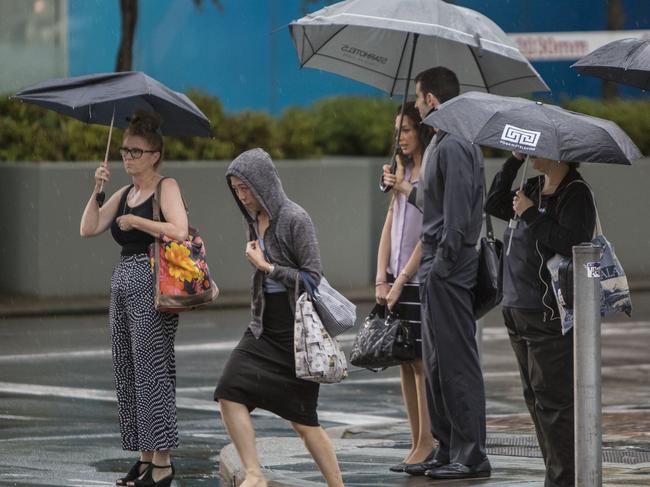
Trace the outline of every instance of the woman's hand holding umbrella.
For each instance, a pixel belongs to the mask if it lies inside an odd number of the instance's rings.
[[[513,209],[518,217],[519,217],[529,208],[533,206],[533,202],[525,195],[523,191],[518,190],[515,195],[513,199]]]
[[[107,161],[103,161],[97,169],[96,168],[94,179],[95,177],[95,191],[98,195],[102,190],[104,184],[108,182],[110,178],[110,171],[108,167]]]

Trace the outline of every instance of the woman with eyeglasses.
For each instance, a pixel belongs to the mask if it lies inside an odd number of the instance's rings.
[[[132,178],[132,183],[116,191],[103,206],[99,206],[96,197],[110,177],[109,168],[102,164],[95,172],[95,186],[81,218],[80,233],[82,237],[96,236],[110,229],[113,237],[121,247],[121,257],[113,272],[111,283],[110,320],[112,343],[112,355],[123,450],[139,452],[139,458],[126,475],[116,481],[116,485],[153,486],[169,486],[174,476],[174,469],[171,463],[170,450],[178,446],[175,392],[175,366],[174,341],[179,315],[157,311],[154,304],[154,280],[148,254],[149,245],[162,233],[175,240],[184,240],[188,235],[188,221],[179,186],[174,179],[163,177],[159,171],[163,154],[163,138],[160,130],[161,118],[154,112],[137,112],[125,131],[120,152],[126,173]],[[160,182],[160,221],[153,220],[153,197]]]

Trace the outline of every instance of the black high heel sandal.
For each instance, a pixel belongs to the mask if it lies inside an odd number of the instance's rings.
[[[161,466],[152,463],[145,472],[142,478],[131,481],[127,484],[130,487],[170,487],[175,475],[175,471],[173,463],[169,465]],[[153,469],[166,469],[171,467],[172,473],[162,478],[156,482],[153,478]]]
[[[127,482],[133,481],[139,477],[145,472],[148,467],[144,470],[140,472],[140,467],[143,465],[150,465],[152,462],[145,462],[138,460],[130,469],[127,473],[126,476],[116,480],[116,486],[127,486]]]

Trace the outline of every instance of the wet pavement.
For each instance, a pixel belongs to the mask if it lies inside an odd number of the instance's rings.
[[[110,485],[130,467],[134,454],[121,451],[117,419],[106,317],[101,315],[6,318],[0,320],[0,486],[75,486]],[[229,442],[211,395],[229,352],[239,339],[247,323],[248,309],[223,309],[183,314],[177,337],[178,413],[181,446],[173,455],[178,474],[175,486],[232,485],[219,477],[219,454]],[[434,485],[426,479],[414,479],[386,472],[386,466],[401,460],[408,442],[397,368],[378,374],[356,370],[343,384],[322,386],[318,412],[323,424],[336,439],[347,486],[407,486]],[[614,451],[605,469],[605,485],[650,485],[650,462],[644,456],[650,449],[650,294],[635,294],[635,318],[605,322],[603,326],[603,394],[605,446]],[[542,464],[535,447],[532,427],[523,402],[515,361],[497,312],[486,318],[483,353],[487,398],[490,450],[495,476],[490,482],[476,481],[470,485],[542,485]],[[307,453],[284,421],[262,411],[256,411],[254,416],[263,462],[271,474],[281,477],[275,485],[304,485],[322,481]],[[353,335],[343,336],[344,349],[349,350]],[[360,316],[369,311],[370,303],[359,304]]]

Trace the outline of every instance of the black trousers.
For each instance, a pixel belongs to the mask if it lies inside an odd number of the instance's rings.
[[[445,462],[456,462],[466,465],[478,464],[486,458],[485,443],[486,438],[484,385],[475,336],[476,326],[473,315],[472,304],[473,299],[472,290],[475,283],[478,266],[478,254],[473,247],[463,247],[450,276],[441,279],[432,269],[435,249],[424,245],[419,274],[422,309],[422,326],[423,360],[425,367],[428,403],[433,435],[440,444],[436,459]]]
[[[540,448],[543,454],[546,467],[545,487],[565,487],[574,485],[574,410],[573,387],[573,337],[571,332],[563,336],[559,319],[544,322],[544,313],[540,311],[533,311],[504,307],[503,312],[511,343],[518,362],[525,401],[534,423]]]

